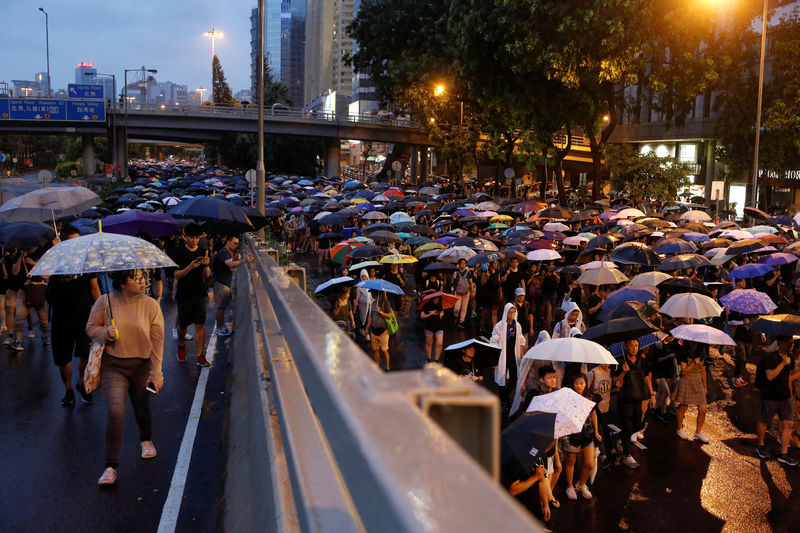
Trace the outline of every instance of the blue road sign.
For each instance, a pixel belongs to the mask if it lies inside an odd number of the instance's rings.
[[[103,85],[89,84],[68,84],[68,94],[69,98],[94,99],[103,99],[104,97]]]
[[[3,98],[5,99],[0,99],[0,120],[9,118],[9,99]]]
[[[67,107],[66,119],[70,121],[101,122],[105,121],[105,103],[102,101],[78,100],[68,100]]]
[[[16,99],[12,98],[10,101],[10,119],[15,120],[34,120],[41,121],[66,120],[66,102],[61,100],[45,99]]]
[[[6,159],[6,155],[4,153],[0,153],[0,163],[3,163]]]

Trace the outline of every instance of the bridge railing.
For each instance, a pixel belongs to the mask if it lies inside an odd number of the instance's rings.
[[[243,252],[252,252],[256,259],[237,274],[236,326],[230,358],[232,364],[225,497],[227,530],[374,532],[484,531],[535,532],[542,530],[498,483],[499,455],[499,419],[497,398],[478,386],[435,365],[418,370],[383,373],[293,281],[292,272],[278,266],[255,238],[245,235]]]

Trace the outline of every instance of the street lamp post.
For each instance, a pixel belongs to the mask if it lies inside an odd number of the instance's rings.
[[[125,115],[125,130],[124,137],[125,143],[123,167],[122,174],[123,178],[128,178],[128,172],[127,165],[128,161],[128,107],[129,103],[128,98],[128,93],[127,72],[142,72],[143,76],[145,72],[153,74],[157,74],[157,69],[145,69],[145,67],[141,67],[140,69],[124,69],[124,93],[125,99],[124,103]]]
[[[264,73],[264,47],[265,9],[265,0],[258,0],[258,17],[259,21],[258,26],[259,30],[258,41],[258,77],[257,81],[258,99],[258,147],[256,176],[257,182],[257,210],[263,215],[265,212],[265,176],[264,153]],[[259,234],[263,239],[264,233],[263,227]]]
[[[218,32],[213,28],[208,32],[204,33],[205,36],[211,37],[211,49],[212,71],[212,81],[211,90],[210,94],[211,96],[210,100],[212,105],[214,104],[213,85],[214,79],[213,67],[213,63],[215,55],[215,40],[217,37],[221,38],[224,36],[222,32]]]
[[[758,188],[759,156],[762,105],[765,56],[768,7],[768,0],[763,0],[763,7],[759,74],[759,80],[757,102],[757,109],[754,154],[754,163],[752,181],[752,187],[751,206],[757,208]]]
[[[112,156],[112,163],[117,163],[118,154],[117,151],[116,137],[115,116],[114,112],[116,99],[116,78],[114,74],[84,72],[83,76],[95,76],[112,77],[112,93],[110,103],[111,116],[109,118],[109,124],[111,128],[111,141],[112,143],[110,153]],[[113,157],[116,153],[117,157]]]
[[[46,46],[47,68],[47,96],[49,97],[51,94],[51,82],[50,73],[49,50],[49,16],[47,12],[40,6],[38,10],[45,14],[46,22]]]

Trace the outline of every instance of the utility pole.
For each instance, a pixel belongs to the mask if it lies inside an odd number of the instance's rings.
[[[49,50],[49,16],[47,12],[41,7],[38,10],[45,14],[46,20],[46,46],[47,68],[47,96],[50,97],[51,95],[51,82],[50,73]]]
[[[265,212],[265,176],[264,153],[264,46],[265,12],[265,0],[259,0],[258,5],[259,31],[258,42],[259,49],[258,60],[259,58],[257,87],[258,93],[258,157],[256,173],[257,175],[257,210],[263,215]]]

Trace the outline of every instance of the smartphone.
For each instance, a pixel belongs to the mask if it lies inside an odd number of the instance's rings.
[[[146,385],[146,390],[154,394],[157,394],[157,392],[154,386],[151,382],[148,382]]]

